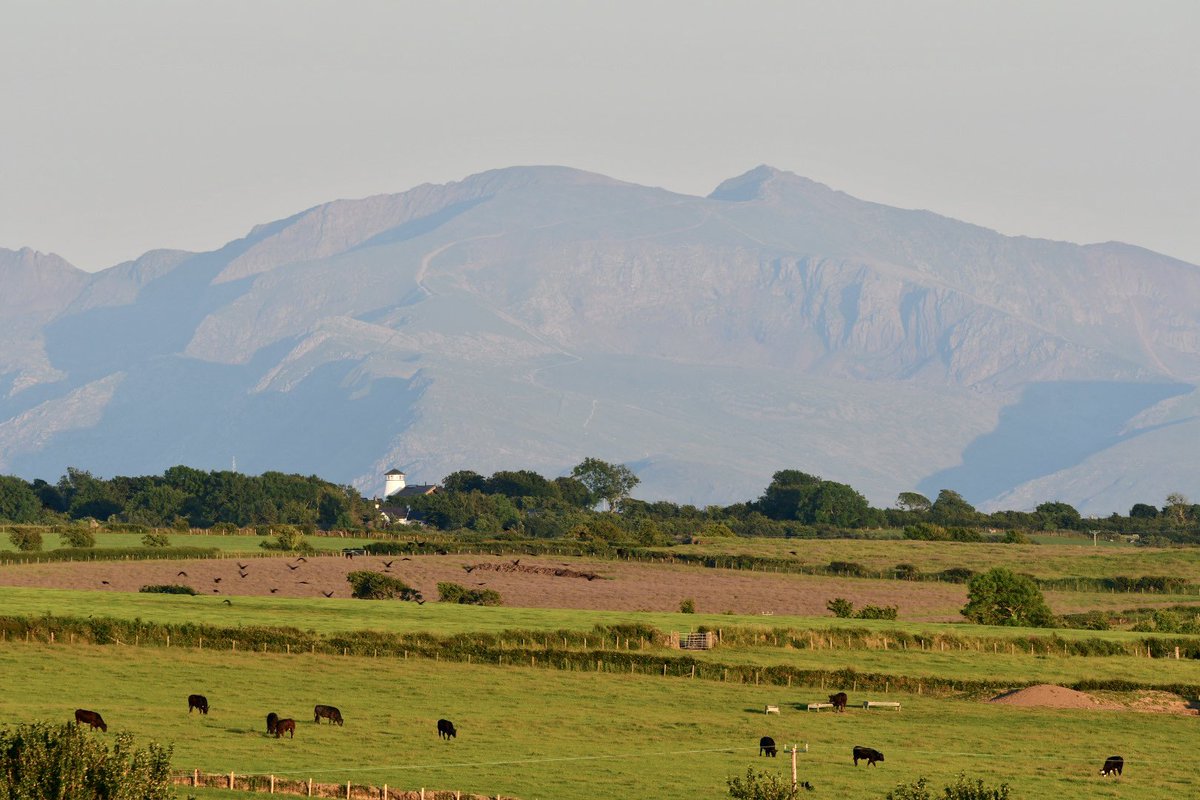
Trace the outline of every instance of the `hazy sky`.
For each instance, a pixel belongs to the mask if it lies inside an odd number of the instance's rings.
[[[393,192],[513,164],[563,164],[686,193],[706,194],[722,180],[766,162],[869,200],[935,211],[1006,232],[1085,242],[1119,238],[1200,264],[1200,2],[846,2],[703,2],[696,0],[494,2],[55,2],[0,0],[0,246],[56,252],[85,269],[100,269],[159,246],[210,250],[262,223],[335,198]]]

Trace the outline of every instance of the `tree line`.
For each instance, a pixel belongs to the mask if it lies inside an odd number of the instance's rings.
[[[778,470],[758,498],[728,505],[699,506],[631,498],[639,480],[629,467],[587,457],[564,476],[546,477],[532,470],[501,470],[485,476],[469,469],[450,473],[433,494],[382,502],[408,505],[411,515],[429,526],[446,531],[467,530],[490,534],[648,545],[727,536],[826,537],[863,535],[871,529],[901,529],[909,539],[980,541],[990,537],[1020,542],[1025,532],[1062,530],[1140,535],[1143,543],[1200,542],[1200,506],[1173,492],[1161,507],[1137,502],[1127,514],[1085,519],[1070,503],[1044,502],[1031,511],[980,512],[956,491],[944,488],[932,499],[913,491],[900,492],[892,508],[875,508],[854,487],[794,469]],[[175,466],[158,476],[101,478],[73,467],[55,483],[0,475],[0,520],[16,523],[65,523],[85,519],[150,527],[198,528],[291,525],[304,529],[366,530],[383,526],[375,500],[362,497],[356,489],[311,476],[269,472],[256,476]]]

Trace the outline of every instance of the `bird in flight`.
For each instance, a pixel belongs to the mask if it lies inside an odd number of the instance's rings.
[[[330,598],[334,594],[333,590],[328,592],[322,591],[322,593],[326,598]]]

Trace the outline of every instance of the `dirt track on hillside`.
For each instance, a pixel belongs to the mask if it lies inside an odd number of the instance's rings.
[[[436,584],[443,580],[498,591],[506,606],[644,611],[677,611],[683,598],[692,598],[699,613],[826,616],[826,601],[840,596],[860,605],[898,606],[901,620],[915,621],[959,620],[958,610],[965,602],[965,587],[958,585],[869,580],[708,569],[702,567],[579,559],[521,557],[520,565],[544,569],[512,571],[482,568],[468,573],[463,566],[512,563],[510,558],[457,554],[444,556],[366,556],[349,559],[338,556],[307,557],[307,562],[285,557],[142,562],[81,562],[0,566],[0,585],[84,590],[134,592],[146,584],[185,584],[204,594],[221,596],[268,595],[321,598],[326,592],[343,599],[349,596],[348,572],[363,569],[385,572],[385,562],[392,562],[388,573],[419,589],[430,601],[437,598]],[[595,574],[594,580],[556,573]]]

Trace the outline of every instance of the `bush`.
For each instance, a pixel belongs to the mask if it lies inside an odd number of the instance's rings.
[[[735,800],[794,800],[790,779],[786,780],[779,774],[763,772],[755,773],[752,768],[748,768],[744,779],[737,777],[727,779],[729,795]]]
[[[33,530],[14,530],[9,533],[9,540],[17,550],[23,552],[37,552],[43,550],[43,541],[40,532]]]
[[[921,574],[915,565],[908,563],[902,563],[895,566],[894,571],[896,578],[902,580],[917,580]]]
[[[96,542],[95,536],[90,530],[79,528],[69,528],[62,533],[62,537],[71,548],[91,548],[95,546]]]
[[[152,743],[145,749],[135,748],[130,733],[117,733],[111,751],[103,738],[92,735],[75,724],[51,725],[45,723],[19,724],[15,729],[0,731],[0,800],[49,800],[68,796],[74,800],[90,800],[94,798],[137,798],[141,800],[172,800],[176,795],[170,779],[171,748]]]
[[[1041,591],[1031,579],[1003,568],[996,568],[972,578],[968,583],[968,604],[959,612],[973,622],[986,625],[1049,627],[1053,625],[1053,617]]]
[[[1008,530],[1001,541],[1006,544],[1029,544],[1033,542],[1023,531],[1015,530]]]
[[[500,594],[494,590],[486,589],[468,589],[462,585],[450,582],[438,582],[439,602],[486,606],[498,606],[502,604]]]
[[[141,539],[142,545],[149,548],[162,548],[170,546],[169,536],[164,533],[147,533]]]
[[[963,567],[952,567],[938,573],[939,579],[942,581],[954,583],[966,583],[976,574],[973,570]]]
[[[980,779],[969,779],[961,772],[953,784],[946,786],[942,797],[946,800],[1007,800],[1010,795],[1010,789],[1007,783],[994,788],[986,787]],[[935,800],[928,787],[928,780],[921,776],[916,782],[909,784],[900,784],[886,795],[887,800]]]
[[[826,605],[827,609],[837,617],[842,618],[851,618],[854,614],[854,607],[852,602],[844,598],[835,598],[828,601]]]
[[[311,553],[316,550],[306,541],[303,533],[298,529],[291,527],[284,527],[277,531],[273,540],[263,541],[259,546],[265,549],[299,553]]]
[[[858,619],[873,619],[896,620],[898,615],[898,606],[875,606],[867,605],[858,610],[854,615]]]
[[[139,592],[144,593],[159,593],[168,594],[197,595],[197,591],[189,586],[174,584],[168,585],[145,585],[139,588]]]
[[[840,575],[846,575],[860,577],[868,574],[868,570],[861,564],[856,562],[836,561],[831,561],[827,568],[829,572]]]
[[[379,572],[361,570],[348,573],[347,578],[352,588],[352,596],[359,599],[394,599],[423,601],[421,593],[400,580]]]
[[[694,600],[691,598],[687,598],[681,601],[679,608],[680,613],[689,614],[694,614],[696,610]]]

